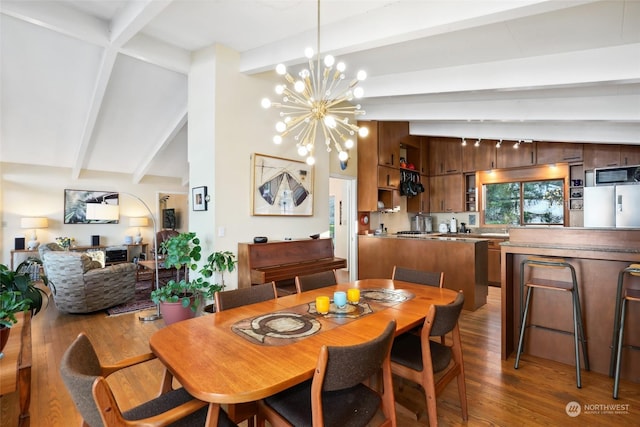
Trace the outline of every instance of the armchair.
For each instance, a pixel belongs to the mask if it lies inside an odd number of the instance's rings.
[[[52,250],[43,252],[43,264],[49,280],[53,285],[54,290],[53,295],[54,303],[59,311],[69,313],[88,313],[108,308],[128,301],[134,298],[136,281],[136,265],[132,263],[121,263],[102,268],[98,267],[99,263],[94,261],[85,254],[77,252],[59,251]]]

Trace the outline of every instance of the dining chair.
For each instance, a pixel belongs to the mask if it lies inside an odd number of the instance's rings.
[[[216,292],[214,296],[216,307],[216,311],[222,311],[241,306],[269,300],[277,298],[277,289],[274,281],[268,283],[257,285],[253,285],[247,288],[240,288],[232,290],[220,292]],[[228,407],[229,416],[234,422],[239,423],[247,419],[248,427],[254,427],[254,418],[257,413],[257,402],[245,402],[247,403],[229,404]]]
[[[275,282],[268,282],[268,283],[257,285],[253,285],[249,287],[219,292],[214,293],[214,297],[217,311],[221,311],[241,306],[269,300],[277,298],[277,291]]]
[[[399,280],[414,283],[443,288],[444,272],[432,272],[409,269],[404,267],[399,267],[396,265],[393,270],[392,277],[393,280]]]
[[[205,425],[208,408],[208,404],[191,396],[182,388],[172,389],[172,375],[166,370],[163,378],[159,396],[124,412],[120,408],[106,377],[113,373],[157,358],[152,352],[125,359],[111,365],[102,365],[91,342],[85,333],[80,333],[64,353],[60,367],[60,373],[76,407],[83,419],[82,426],[105,427],[165,425],[190,427]],[[228,417],[225,411],[220,409],[218,427],[237,427]]]
[[[453,303],[446,305],[431,305],[424,322],[420,337],[410,333],[402,334],[395,338],[391,352],[391,367],[393,374],[421,385],[425,392],[426,406],[430,426],[434,427],[438,425],[436,402],[436,395],[441,392],[450,381],[457,377],[459,397],[463,420],[468,420],[465,378],[459,325],[458,321],[464,302],[464,294],[460,292]],[[445,335],[452,331],[452,339],[450,344],[445,344],[429,339],[432,337]],[[436,382],[434,374],[441,374]]]
[[[380,335],[364,343],[348,346],[331,346],[323,345],[319,354],[313,378],[258,402],[258,410],[257,423],[258,427],[264,427],[267,420],[272,427],[291,426],[366,426],[373,420],[380,421],[380,426],[395,426],[396,418],[391,369],[389,361],[389,354],[396,326],[395,320],[390,322]],[[382,387],[380,391],[370,387],[369,381],[382,370]]]
[[[295,276],[296,291],[299,293],[328,286],[332,286],[337,284],[336,270],[329,270],[327,271],[306,275]]]

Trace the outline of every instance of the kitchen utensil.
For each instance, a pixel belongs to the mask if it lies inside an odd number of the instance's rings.
[[[466,227],[466,223],[462,222],[460,224],[460,232],[462,233],[466,233],[467,231]]]
[[[457,220],[454,218],[452,218],[450,222],[450,232],[453,233],[457,233]]]

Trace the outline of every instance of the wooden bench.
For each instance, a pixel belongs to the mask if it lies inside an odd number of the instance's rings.
[[[333,243],[330,238],[312,239],[285,241],[276,241],[264,243],[238,243],[238,288],[274,281],[278,282],[292,280],[298,275],[308,274],[342,268],[346,268],[346,259],[334,257]]]

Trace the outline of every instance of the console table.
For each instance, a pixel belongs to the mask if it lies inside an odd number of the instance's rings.
[[[149,259],[148,254],[148,243],[143,243],[139,244],[132,244],[89,246],[75,246],[68,249],[71,251],[94,251],[99,250],[105,252],[112,248],[121,248],[126,251],[126,259],[120,262],[132,262],[133,258],[145,259]],[[40,258],[38,250],[11,250],[11,269],[13,270],[22,262],[29,258]],[[108,264],[114,264],[118,262],[112,262]],[[37,280],[36,276],[33,280]]]
[[[0,396],[15,392],[19,392],[19,403],[20,409],[18,427],[29,426],[29,413],[31,378],[32,348],[31,335],[31,313],[19,313],[16,315],[18,322],[12,328],[8,341],[3,352],[4,356],[0,360]]]

